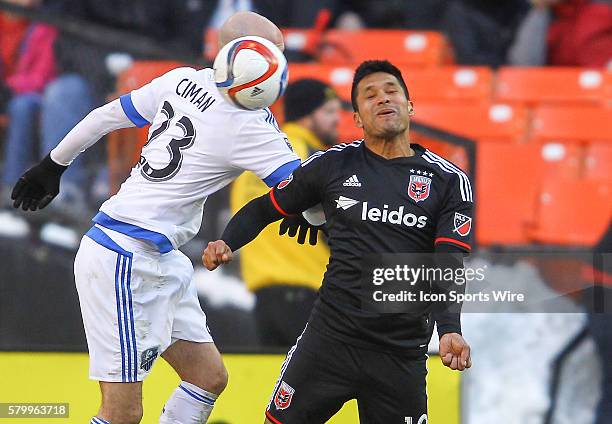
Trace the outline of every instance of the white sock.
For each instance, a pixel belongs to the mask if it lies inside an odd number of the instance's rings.
[[[90,424],[110,424],[110,422],[106,420],[97,417],[93,417],[90,422]]]
[[[159,424],[202,424],[206,423],[212,411],[217,396],[183,380],[167,401],[159,420]]]

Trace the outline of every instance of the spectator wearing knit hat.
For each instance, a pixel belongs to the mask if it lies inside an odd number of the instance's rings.
[[[319,80],[313,79],[302,79],[288,85],[284,99],[285,124],[282,129],[288,136],[289,140],[297,145],[298,140],[303,141],[304,146],[312,152],[337,143],[337,128],[339,120],[339,112],[341,103],[334,89]],[[295,151],[300,155],[300,151]]]

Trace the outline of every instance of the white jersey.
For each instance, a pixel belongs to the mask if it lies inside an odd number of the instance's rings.
[[[121,104],[125,113],[134,124],[140,127],[151,123],[148,141],[143,148],[140,160],[118,192],[103,204],[93,222],[125,234],[156,243],[162,253],[178,248],[196,235],[200,228],[204,203],[209,195],[227,185],[245,170],[252,171],[271,187],[289,175],[300,162],[269,110],[248,111],[239,109],[224,100],[214,82],[212,69],[197,70],[185,67],[173,70],[121,98]]]

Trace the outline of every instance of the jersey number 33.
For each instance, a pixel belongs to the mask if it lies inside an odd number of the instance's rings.
[[[170,155],[170,161],[165,167],[158,169],[151,166],[146,158],[141,155],[139,162],[142,176],[150,181],[157,182],[169,180],[177,174],[181,167],[183,159],[182,150],[187,149],[193,146],[196,134],[193,124],[187,116],[183,116],[175,122],[176,126],[180,127],[184,135],[180,138],[172,138],[166,147]],[[161,112],[166,118],[159,127],[152,132],[150,137],[144,147],[158,138],[169,128],[175,116],[174,109],[168,101],[165,101],[163,106]]]

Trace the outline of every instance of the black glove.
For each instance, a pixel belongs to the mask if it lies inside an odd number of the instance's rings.
[[[297,233],[298,235],[297,241],[300,245],[305,243],[307,233],[310,231],[309,238],[309,244],[313,246],[317,244],[317,237],[320,227],[314,226],[307,222],[300,214],[296,216],[285,217],[281,222],[279,231],[279,235],[284,235],[286,232],[289,237],[294,237]]]
[[[14,201],[13,207],[17,208],[21,207],[24,211],[29,210],[33,211],[44,208],[56,197],[59,192],[61,175],[68,167],[55,163],[50,157],[49,153],[40,163],[31,168],[23,174],[15,185],[12,192],[11,197]]]

